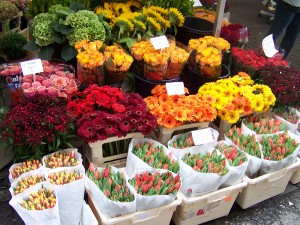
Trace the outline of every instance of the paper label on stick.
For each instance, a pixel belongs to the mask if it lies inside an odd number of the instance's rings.
[[[169,42],[166,36],[164,35],[161,36],[150,38],[150,42],[151,42],[155,50],[166,48],[170,47]]]
[[[273,38],[273,34],[271,34],[269,35],[263,39],[262,43],[262,47],[266,56],[270,58],[274,56],[274,55],[279,51],[275,49],[275,46]]]
[[[40,73],[43,72],[43,68],[42,64],[41,59],[36,59],[32,60],[26,61],[20,63],[21,65],[22,71],[24,76],[32,74]]]
[[[169,96],[174,95],[184,95],[185,93],[184,86],[183,82],[168,82],[170,83],[166,83],[166,86],[167,92]]]
[[[201,0],[194,0],[194,5],[192,6],[197,7],[202,6],[201,2],[199,1]]]
[[[195,144],[196,145],[204,144],[213,142],[213,138],[212,133],[210,128],[206,128],[206,129],[197,130],[190,132],[192,133],[192,137]]]

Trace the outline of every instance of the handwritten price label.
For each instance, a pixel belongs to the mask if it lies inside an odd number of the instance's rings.
[[[166,48],[170,47],[169,42],[166,36],[164,35],[156,37],[153,38],[150,38],[150,42],[151,42],[155,50]]]
[[[166,83],[167,94],[170,96],[173,95],[184,95],[185,93],[184,89],[184,85],[183,82],[168,82],[170,83]]]
[[[212,133],[210,129],[211,128],[207,128],[205,129],[197,130],[190,132],[192,133],[192,137],[195,144],[196,145],[204,144],[208,143],[213,142],[213,138]]]
[[[22,71],[24,76],[32,74],[40,73],[43,72],[43,68],[42,64],[41,59],[36,59],[32,60],[26,61],[20,63],[21,65]]]
[[[274,55],[279,51],[275,49],[275,47],[273,39],[273,34],[271,34],[269,35],[263,39],[262,43],[262,47],[266,56],[270,58],[274,56]]]

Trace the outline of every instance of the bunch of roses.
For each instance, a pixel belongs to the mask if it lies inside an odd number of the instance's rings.
[[[300,101],[300,72],[293,68],[284,66],[276,67],[269,66],[260,70],[260,75],[262,79],[262,80],[265,84],[269,85],[277,99],[277,103],[284,105],[288,104],[292,104],[296,103]]]
[[[53,98],[46,96],[37,94],[31,98],[27,98],[20,102],[14,104],[11,108],[4,116],[0,124],[0,136],[6,140],[11,145],[14,152],[14,156],[16,160],[30,158],[41,158],[41,156],[48,154],[66,146],[68,143],[68,138],[74,130],[73,120],[69,115],[65,109],[66,109],[67,100],[62,98]]]
[[[287,61],[282,59],[282,55],[278,54],[271,58],[266,58],[265,56],[261,56],[255,51],[251,49],[250,50],[246,50],[235,47],[234,46],[231,50],[233,59],[235,60],[235,63],[243,64],[243,65],[254,68],[256,71],[266,66],[278,67],[281,66],[288,66],[288,62]],[[243,71],[246,72],[248,71]]]
[[[156,118],[147,111],[146,104],[140,95],[133,93],[123,93],[120,89],[108,86],[99,87],[96,85],[92,85],[82,92],[78,92],[69,99],[68,108],[69,113],[78,119],[78,127],[77,134],[83,139],[88,142],[94,142],[99,140],[103,140],[110,136],[116,136],[120,137],[132,132],[138,131],[145,135],[150,133],[157,125]]]
[[[157,85],[152,91],[153,96],[150,96],[145,99],[147,106],[152,114],[156,116],[158,124],[164,127],[169,128],[173,128],[182,125],[186,123],[201,122],[205,122],[212,121],[216,118],[217,112],[215,108],[208,102],[204,100],[198,95],[174,95],[168,96],[166,89],[166,85]],[[188,93],[187,88],[184,92]]]
[[[240,24],[229,24],[228,26],[222,27],[220,36],[226,40],[232,45],[230,46],[238,46],[238,44],[246,44],[248,41],[249,35],[249,31],[244,27]]]

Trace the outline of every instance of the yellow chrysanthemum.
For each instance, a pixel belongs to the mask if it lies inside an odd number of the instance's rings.
[[[225,115],[225,119],[228,123],[233,124],[237,122],[238,122],[239,118],[239,113],[236,111],[227,111]]]

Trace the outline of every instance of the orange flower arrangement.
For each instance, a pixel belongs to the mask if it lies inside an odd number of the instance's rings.
[[[155,52],[155,50],[150,41],[142,41],[140,42],[134,43],[131,48],[131,54],[134,58],[134,59],[138,61],[142,61],[145,53]]]
[[[166,78],[168,79],[172,79],[178,77],[183,69],[188,59],[190,54],[185,50],[181,48],[176,46],[172,46],[171,48],[170,46],[170,55],[168,67],[167,76]]]
[[[174,95],[170,96],[167,94],[166,85],[157,85],[152,91],[153,96],[150,96],[144,99],[151,113],[157,117],[157,121],[159,125],[168,128],[173,128],[182,125],[186,123],[203,122],[212,121],[216,118],[217,114],[216,109],[212,107],[211,103],[208,102],[199,96],[197,95]],[[185,93],[188,94],[188,91],[185,87]]]
[[[83,40],[75,44],[75,48],[78,52],[77,57],[77,75],[79,82],[83,84],[84,85],[97,84],[100,86],[104,85],[104,73],[103,69],[104,57],[100,50],[104,42],[100,41],[93,41]]]
[[[106,74],[106,82],[109,84],[114,84],[124,80],[128,73],[130,67],[133,62],[133,57],[128,54],[122,48],[117,45],[113,45],[111,46],[106,46],[104,53]]]

